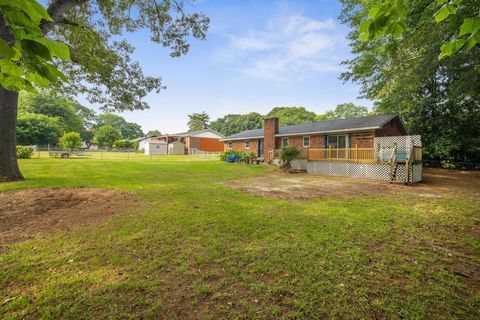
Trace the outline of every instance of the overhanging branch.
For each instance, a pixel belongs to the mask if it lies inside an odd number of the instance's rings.
[[[40,25],[42,31],[45,35],[48,34],[55,25],[56,24],[61,24],[78,25],[68,20],[64,16],[64,14],[76,7],[80,5],[89,1],[90,0],[53,0],[48,7],[47,11],[53,20],[54,21],[47,21],[43,20]]]

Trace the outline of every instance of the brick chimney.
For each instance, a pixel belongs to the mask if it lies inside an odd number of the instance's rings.
[[[275,134],[277,134],[279,129],[279,118],[274,117],[272,118],[268,118],[264,120],[264,157],[266,162],[273,160],[273,151],[276,147],[275,143],[276,139],[275,138]]]

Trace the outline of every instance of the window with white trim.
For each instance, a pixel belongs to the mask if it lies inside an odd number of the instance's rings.
[[[230,140],[228,143],[228,149],[232,149],[232,146],[233,144]]]
[[[245,140],[245,149],[249,149],[250,141],[251,140]]]
[[[282,147],[288,147],[289,143],[289,139],[287,138],[282,138]]]
[[[303,147],[310,147],[310,136],[304,136],[303,139]]]

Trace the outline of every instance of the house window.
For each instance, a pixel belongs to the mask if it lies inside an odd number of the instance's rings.
[[[251,140],[245,140],[245,149],[249,149],[250,141]]]
[[[303,147],[310,147],[310,137],[308,136],[304,136],[303,139]]]
[[[337,136],[328,136],[328,147],[335,148],[343,149],[344,148],[348,148],[348,136],[346,135],[339,135]]]
[[[233,143],[232,142],[228,142],[228,149],[232,149],[232,145]]]
[[[289,139],[287,138],[282,138],[282,147],[288,147],[289,143]]]

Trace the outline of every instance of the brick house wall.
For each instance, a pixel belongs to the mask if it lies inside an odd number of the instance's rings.
[[[308,136],[310,137],[310,148],[324,148],[324,135],[303,135],[299,136],[279,137],[276,138],[276,149],[280,149],[282,146],[282,139],[284,138],[288,138],[289,140],[289,146],[294,146],[298,148],[303,148],[303,137]]]
[[[374,137],[393,136],[399,136],[406,135],[407,133],[400,119],[397,117],[387,123],[380,129],[368,131],[349,133],[342,133],[349,136],[349,147],[354,148],[358,145],[358,148],[373,148]],[[279,123],[278,118],[265,119],[264,134],[264,151],[265,159],[267,162],[274,159],[268,159],[268,150],[280,149],[282,146],[282,138],[289,138],[289,146],[294,146],[298,148],[303,148],[303,137],[308,135],[303,135],[283,137],[275,137],[275,133],[278,133],[278,129]],[[258,139],[252,139],[250,142],[250,148],[245,150],[245,140],[233,141],[232,144],[232,150],[238,151],[253,152],[257,155],[258,149]],[[310,148],[318,149],[325,148],[324,143],[324,135],[318,134],[316,135],[310,135]],[[225,152],[228,150],[228,142],[225,142],[224,147]],[[343,135],[341,134],[330,134],[333,135]]]
[[[276,141],[275,134],[277,134],[279,129],[279,118],[274,117],[272,118],[265,119],[264,126],[264,157],[267,162],[273,159],[271,152],[272,151],[276,148]]]
[[[232,141],[232,148],[228,150],[228,142],[225,142],[224,146],[224,150],[225,152],[229,150],[239,151],[243,151],[247,153],[251,153],[252,151],[256,156],[258,152],[258,139],[253,139],[251,140],[250,141],[249,148],[245,148],[245,141],[247,140]]]

